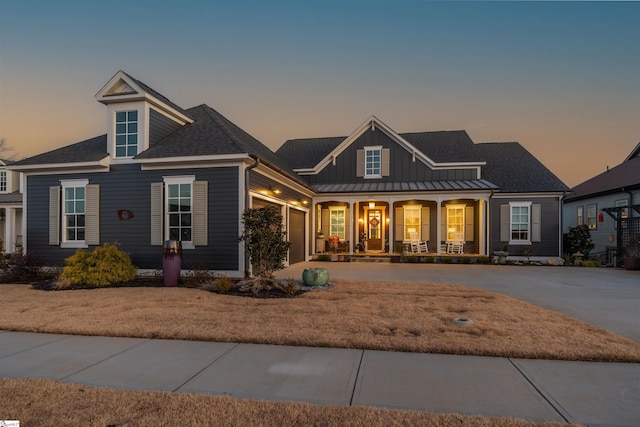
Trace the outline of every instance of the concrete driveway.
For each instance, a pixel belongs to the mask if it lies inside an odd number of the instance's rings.
[[[550,309],[640,342],[640,272],[606,268],[481,265],[367,263],[363,262],[345,263],[336,262],[332,263],[315,261],[295,264],[279,272],[278,278],[300,278],[304,268],[327,268],[331,279],[378,281],[400,281],[464,285],[500,293]]]

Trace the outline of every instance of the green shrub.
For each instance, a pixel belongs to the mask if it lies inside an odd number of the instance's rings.
[[[331,261],[331,256],[327,254],[319,254],[317,258],[318,261]]]
[[[134,280],[136,276],[136,268],[132,263],[128,254],[118,249],[117,244],[113,244],[105,243],[103,247],[98,247],[90,252],[86,252],[80,249],[73,255],[65,259],[66,264],[59,279],[70,279],[73,286],[89,286],[102,287],[130,281]]]
[[[563,243],[564,253],[568,254],[571,256],[580,251],[584,257],[588,257],[590,252],[594,247],[591,235],[587,225],[579,225],[575,227],[570,227],[568,233],[563,235]]]
[[[480,256],[479,258],[478,256],[477,262],[481,264],[490,264],[491,262],[491,258],[487,256]]]
[[[453,257],[449,256],[445,256],[441,257],[441,262],[445,264],[449,264],[453,263]]]
[[[424,258],[424,262],[427,263],[435,263],[436,258],[433,256],[427,256],[425,257]]]
[[[466,256],[462,256],[461,258],[460,256],[460,263],[465,264],[470,264],[472,260],[471,257]]]

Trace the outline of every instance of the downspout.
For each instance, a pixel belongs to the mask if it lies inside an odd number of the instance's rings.
[[[485,217],[485,229],[486,237],[485,248],[485,252],[487,256],[491,256],[491,249],[490,251],[491,243],[491,234],[490,236],[491,229],[490,224],[491,220],[490,216],[491,206],[491,201],[495,191],[492,187],[490,194],[487,204],[486,208]]]
[[[257,167],[260,163],[260,159],[256,157],[253,164],[245,168],[245,186],[244,190],[245,196],[245,209],[248,209],[250,204],[250,193],[249,174],[251,170]],[[246,243],[245,241],[244,259],[245,257],[244,263],[245,270],[244,275],[247,279],[250,275],[250,262],[248,252],[246,249]]]
[[[563,201],[566,195],[566,192],[562,192],[564,193],[559,197],[559,232],[558,253],[558,257],[562,257],[563,251],[563,225]]]

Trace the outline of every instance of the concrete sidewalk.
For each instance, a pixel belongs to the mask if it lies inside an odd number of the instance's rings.
[[[58,381],[135,390],[153,390],[204,393],[254,399],[300,401],[319,404],[362,405],[470,415],[507,416],[536,421],[566,421],[599,426],[638,426],[640,416],[640,364],[572,362],[337,349],[188,341],[42,334],[0,331],[0,377],[17,378],[35,377]]]

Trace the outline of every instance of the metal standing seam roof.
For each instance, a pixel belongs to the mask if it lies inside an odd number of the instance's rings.
[[[318,193],[343,193],[366,192],[389,192],[442,191],[462,191],[487,190],[498,189],[496,185],[484,179],[478,180],[443,181],[423,182],[377,182],[355,183],[319,184],[313,185]]]

